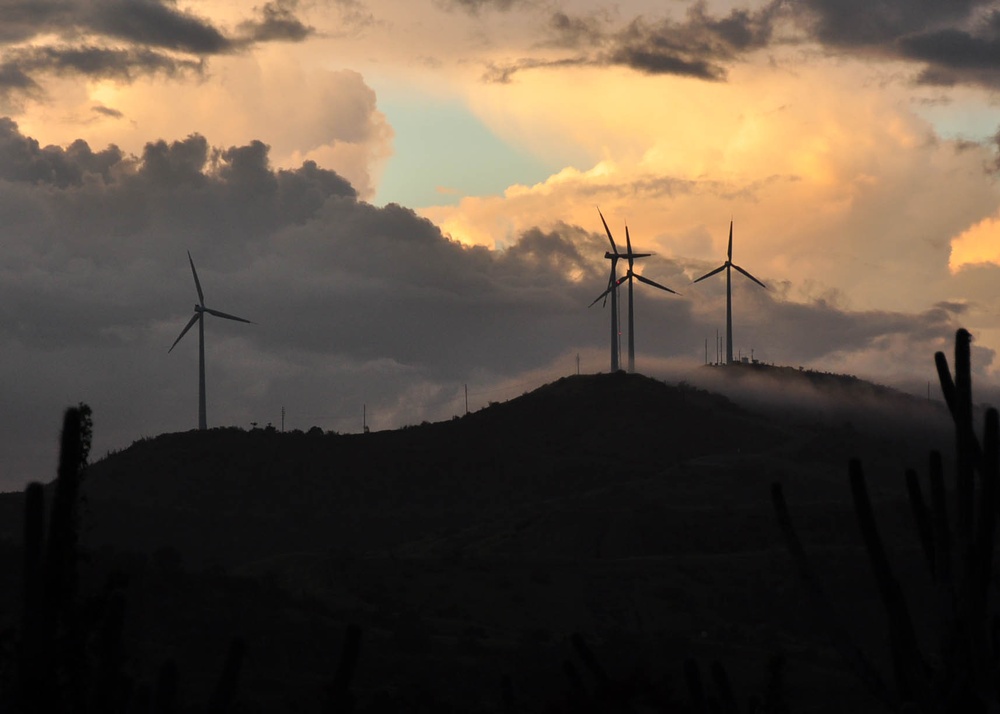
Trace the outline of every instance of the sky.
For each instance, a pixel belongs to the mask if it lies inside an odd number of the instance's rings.
[[[696,373],[725,330],[725,280],[691,281],[723,263],[732,220],[733,260],[767,285],[765,290],[734,273],[734,351],[766,362],[848,373],[920,391],[934,377],[933,352],[949,348],[959,325],[973,332],[975,383],[993,389],[1000,369],[1000,2],[979,0],[774,0],[769,2],[617,0],[276,0],[257,5],[229,0],[0,0],[0,397],[4,404],[0,490],[53,477],[61,409],[83,400],[94,409],[95,458],[141,438],[197,427],[197,331],[192,331],[168,354],[197,300],[187,252],[196,264],[208,307],[247,318],[253,325],[210,318],[205,322],[209,426],[285,424],[286,429],[377,430],[444,419],[477,409],[566,375],[609,370],[610,306],[587,305],[606,288],[610,266],[599,208],[620,246],[627,227],[635,249],[655,254],[637,263],[635,271],[682,294],[635,285],[637,370],[667,379]]]

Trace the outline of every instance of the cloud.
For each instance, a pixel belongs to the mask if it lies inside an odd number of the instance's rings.
[[[688,4],[684,17],[677,19],[664,15],[634,14],[618,26],[618,13],[599,11],[572,13],[562,9],[549,13],[548,22],[540,25],[536,17],[546,6],[524,13],[524,23],[533,22],[532,34],[538,36],[534,53],[523,53],[515,59],[488,58],[484,81],[508,84],[515,74],[529,70],[554,69],[571,66],[625,67],[645,74],[681,76],[704,81],[726,81],[732,67],[760,51],[780,52],[814,44],[843,55],[905,62],[917,68],[914,78],[921,84],[1000,86],[1000,13],[994,0],[921,1],[891,0],[876,3],[833,0],[770,0],[752,8],[736,7],[723,14],[710,11],[708,3],[700,0]],[[455,4],[474,12],[481,4]]]
[[[90,111],[108,117],[116,119],[124,118],[124,114],[122,112],[115,109],[98,104],[93,106]]]
[[[797,19],[811,37],[825,46],[863,55],[902,60],[920,65],[921,69],[916,78],[922,84],[948,86],[963,84],[984,86],[994,89],[1000,86],[1000,12],[996,9],[994,0],[961,0],[954,2],[939,0],[922,0],[918,2],[896,0],[874,3],[833,0],[801,0],[788,6],[790,14]]]
[[[142,46],[175,50],[200,55],[218,54],[232,50],[232,41],[219,29],[209,22],[190,13],[178,10],[172,3],[153,0],[100,0],[92,4],[89,12],[84,10],[75,19],[87,29],[99,35],[122,40]]]
[[[8,89],[18,89],[30,77],[39,73],[64,74],[82,74],[92,77],[128,81],[139,75],[163,74],[169,76],[184,74],[200,74],[204,67],[203,61],[178,58],[149,49],[112,49],[90,46],[44,46],[8,51],[4,56],[2,75],[10,74],[12,81]],[[26,88],[39,86],[33,79]]]
[[[60,188],[81,185],[86,178],[96,176],[105,180],[109,178],[111,169],[122,162],[123,156],[117,148],[113,146],[95,154],[85,142],[77,141],[65,149],[54,146],[41,148],[36,140],[21,135],[15,122],[8,118],[0,118],[0,180],[48,185]]]
[[[568,58],[548,60],[532,59],[522,59],[513,63],[503,64],[487,63],[485,71],[482,76],[483,82],[498,84],[506,84],[511,82],[515,74],[527,70],[543,68],[554,69],[578,66],[590,66],[594,64],[593,60],[585,57]]]
[[[652,24],[637,18],[614,37],[605,57],[608,63],[619,64],[650,74],[675,74],[709,80],[725,80],[726,72],[721,63],[734,61],[743,54],[766,46],[771,36],[771,24],[776,4],[772,2],[754,14],[742,9],[733,9],[728,16],[716,19],[707,14],[704,3],[696,3],[689,8],[686,20],[680,24],[666,19]]]
[[[610,18],[602,14],[573,15],[558,10],[550,16],[543,46],[572,50],[580,54],[570,58],[525,58],[503,65],[491,64],[483,79],[491,82],[508,83],[515,73],[529,69],[560,67],[578,65],[603,66],[623,66],[646,74],[683,76],[710,81],[722,81],[728,76],[725,65],[738,60],[745,54],[767,46],[772,33],[772,25],[780,4],[774,0],[755,12],[736,8],[723,18],[710,15],[704,2],[693,3],[688,9],[685,19],[680,22],[667,18],[651,21],[642,16],[636,17],[620,30],[609,30]]]
[[[261,17],[257,20],[245,21],[238,26],[242,34],[255,42],[278,41],[289,41],[300,42],[315,32],[314,28],[304,24],[294,13],[297,7],[297,0],[275,0],[265,4],[260,10]]]
[[[526,4],[526,0],[435,0],[436,4],[448,10],[461,10],[473,14],[477,14],[483,10],[495,10],[503,12],[508,11],[516,6]]]
[[[306,160],[338,171],[366,198],[372,197],[382,162],[392,153],[393,132],[385,115],[379,110],[377,96],[357,71],[305,68],[289,58],[286,47],[275,47],[255,55],[240,54],[216,58],[200,83],[142,80],[127,85],[110,81],[89,85],[55,114],[50,107],[34,107],[20,123],[45,129],[44,142],[65,143],[68,137],[82,137],[95,147],[113,143],[130,153],[141,154],[149,136],[183,136],[199,132],[200,127],[211,126],[215,141],[225,146],[244,145],[259,137],[266,137],[271,162],[280,167],[300,167]],[[114,108],[130,121],[124,122],[93,113],[94,104]],[[295,97],[295,111],[274,97]]]
[[[982,85],[994,89],[1000,87],[1000,33],[991,24],[989,36],[977,35],[955,29],[949,29],[903,38],[899,43],[901,53],[905,58],[922,62],[926,65],[918,80],[926,84],[950,86],[961,83]]]
[[[572,355],[606,355],[608,310],[586,307],[608,281],[604,231],[563,222],[520,228],[504,250],[463,246],[405,206],[365,204],[344,178],[309,161],[290,169],[274,168],[263,141],[216,148],[203,136],[151,141],[135,156],[112,147],[96,151],[84,142],[44,148],[6,119],[0,126],[0,211],[8,246],[0,273],[0,343],[8,357],[0,368],[0,398],[22,416],[0,439],[0,447],[23,469],[8,478],[46,477],[36,471],[51,447],[49,424],[65,405],[83,400],[95,407],[99,453],[144,435],[193,427],[196,410],[196,358],[190,334],[169,356],[166,351],[186,322],[195,294],[185,254],[191,250],[208,306],[255,321],[253,326],[217,320],[206,325],[210,424],[266,422],[286,406],[293,426],[350,429],[363,402],[381,429],[460,412],[451,399],[467,382],[473,394],[530,379],[544,381],[576,370]],[[954,311],[941,307],[914,315],[881,311],[852,312],[824,301],[788,302],[787,291],[737,288],[737,341],[769,361],[875,366],[877,357],[905,350],[926,354],[953,329]],[[724,315],[724,285],[687,286],[690,261],[663,254],[645,260],[638,270],[656,281],[687,293],[683,298],[636,286],[637,342],[640,366],[661,358],[701,363],[703,341]],[[738,261],[770,284],[772,275],[740,257]],[[647,234],[632,235],[637,249],[651,247]],[[604,356],[584,368],[607,370]]]
[[[313,31],[296,16],[296,1],[276,0],[258,8],[259,17],[239,22],[236,33],[230,33],[210,20],[180,8],[169,0],[64,0],[60,2],[26,3],[15,0],[5,0],[0,6],[5,14],[4,28],[0,32],[0,94],[38,96],[46,75],[71,73],[91,78],[107,78],[129,82],[140,76],[163,74],[173,77],[203,72],[205,58],[247,50],[259,43],[279,41],[303,41]]]
[[[966,22],[976,9],[990,4],[992,0],[883,0],[874,3],[863,0],[799,0],[790,6],[810,26],[813,36],[827,45],[850,48],[882,46],[887,45],[902,37],[944,25]]]

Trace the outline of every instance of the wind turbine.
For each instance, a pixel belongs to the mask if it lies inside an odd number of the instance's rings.
[[[616,258],[626,258],[628,262],[628,271],[622,278],[615,280],[613,274],[608,288],[591,303],[591,306],[611,292],[614,309],[617,287],[628,280],[628,372],[633,374],[635,370],[633,287],[634,279],[673,294],[680,294],[675,291],[641,275],[634,272],[634,260],[651,256],[651,253],[633,253],[631,245],[629,231],[626,224],[626,238],[627,252],[622,254],[615,252]],[[612,258],[613,262],[613,272],[616,260]],[[606,257],[613,257],[607,252]],[[608,234],[610,239],[610,230]]]
[[[604,258],[611,260],[611,269],[608,284],[608,288],[602,295],[592,302],[590,307],[603,297],[606,303],[609,291],[611,296],[611,363],[610,368],[612,373],[619,371],[619,338],[617,290],[611,289],[617,286],[617,262],[622,256],[618,251],[610,230],[598,206],[598,210],[612,249],[611,252],[606,252]]]
[[[189,260],[199,300],[199,303],[194,306],[194,314],[178,336],[167,353],[171,352],[176,345],[197,321],[199,328],[199,430],[207,430],[206,405],[205,374],[204,329],[204,317],[206,313],[222,318],[252,324],[251,321],[212,309],[205,306],[203,293],[191,255],[188,250]]]
[[[765,285],[746,270],[732,262],[733,221],[730,225],[727,259],[723,265],[713,270],[694,281],[696,283],[726,269],[727,303],[727,364],[733,363],[732,335],[732,317],[731,268],[735,269],[762,287],[766,289]]]

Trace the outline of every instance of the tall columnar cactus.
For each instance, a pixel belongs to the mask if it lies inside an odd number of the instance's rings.
[[[929,503],[915,471],[905,473],[907,491],[921,548],[936,590],[936,611],[943,635],[935,656],[929,656],[920,648],[905,595],[891,568],[875,520],[861,463],[854,459],[849,466],[850,485],[855,510],[885,614],[892,660],[894,690],[889,688],[864,654],[849,640],[802,547],[792,523],[780,484],[772,485],[772,496],[777,518],[799,574],[828,628],[834,643],[870,689],[891,709],[919,712],[1000,712],[1000,651],[990,623],[995,620],[990,597],[1000,474],[1000,416],[994,408],[986,411],[982,445],[974,432],[970,349],[971,335],[963,328],[956,333],[954,379],[942,352],[934,355],[942,390],[955,426],[956,440],[955,507],[950,519],[941,454],[932,451],[929,460]]]
[[[48,534],[44,540],[44,492],[41,484],[33,483],[27,487],[25,496],[24,555],[24,603],[22,617],[21,652],[18,670],[18,706],[25,712],[47,712],[83,708],[79,699],[82,655],[79,627],[74,614],[74,599],[77,583],[76,505],[81,473],[86,457],[83,435],[84,415],[80,408],[70,408],[65,412],[61,437],[59,464]]]
[[[351,685],[360,655],[361,639],[361,628],[353,623],[348,625],[345,635],[339,662],[334,674],[332,682],[328,687],[326,701],[323,710],[324,714],[351,714],[355,709],[355,698],[351,689]]]
[[[209,702],[208,710],[209,714],[224,714],[233,710],[238,686],[239,677],[246,651],[246,645],[242,638],[236,637],[231,641],[223,671]]]

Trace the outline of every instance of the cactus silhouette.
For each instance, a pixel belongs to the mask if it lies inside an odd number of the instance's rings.
[[[59,463],[47,538],[44,526],[44,489],[40,483],[28,484],[25,495],[23,582],[24,593],[15,707],[26,712],[82,711],[82,649],[81,634],[74,607],[77,578],[76,508],[81,472],[87,458],[82,436],[84,414],[79,407],[65,411],[61,435]]]
[[[78,593],[78,507],[81,478],[86,467],[90,443],[91,415],[89,407],[83,404],[65,411],[61,438],[59,465],[48,529],[45,525],[45,488],[39,483],[30,483],[25,490],[23,544],[23,597],[12,690],[0,690],[0,711],[30,714],[92,713],[97,714],[174,714],[182,709],[178,699],[178,667],[172,659],[160,665],[155,684],[135,683],[123,670],[127,658],[123,645],[126,609],[125,577],[110,576],[104,592],[83,602]],[[360,656],[361,629],[353,623],[347,627],[338,664],[321,711],[330,714],[350,714],[355,711],[355,699],[351,686]],[[238,636],[231,641],[223,668],[206,708],[210,714],[220,714],[240,710],[237,697],[240,676],[248,645]]]
[[[350,714],[355,711],[355,698],[351,689],[351,683],[359,660],[361,639],[361,628],[354,624],[349,624],[346,630],[339,663],[335,671],[332,683],[327,687],[327,701],[323,710],[324,714]]]
[[[963,328],[956,332],[954,378],[943,353],[934,355],[943,394],[955,427],[956,456],[954,526],[949,521],[942,455],[932,451],[929,458],[929,506],[916,471],[906,471],[905,479],[919,543],[936,589],[936,612],[943,634],[937,652],[930,656],[920,648],[905,595],[891,567],[874,516],[861,463],[853,459],[848,466],[853,504],[884,612],[890,648],[894,690],[890,688],[865,655],[848,638],[837,613],[808,560],[794,529],[780,483],[772,484],[772,499],[777,519],[798,572],[837,648],[875,695],[890,709],[917,712],[983,712],[1000,710],[1000,683],[996,677],[1000,662],[989,600],[997,509],[997,484],[1000,477],[1000,419],[995,408],[986,410],[982,445],[974,432],[970,349],[971,335]]]

